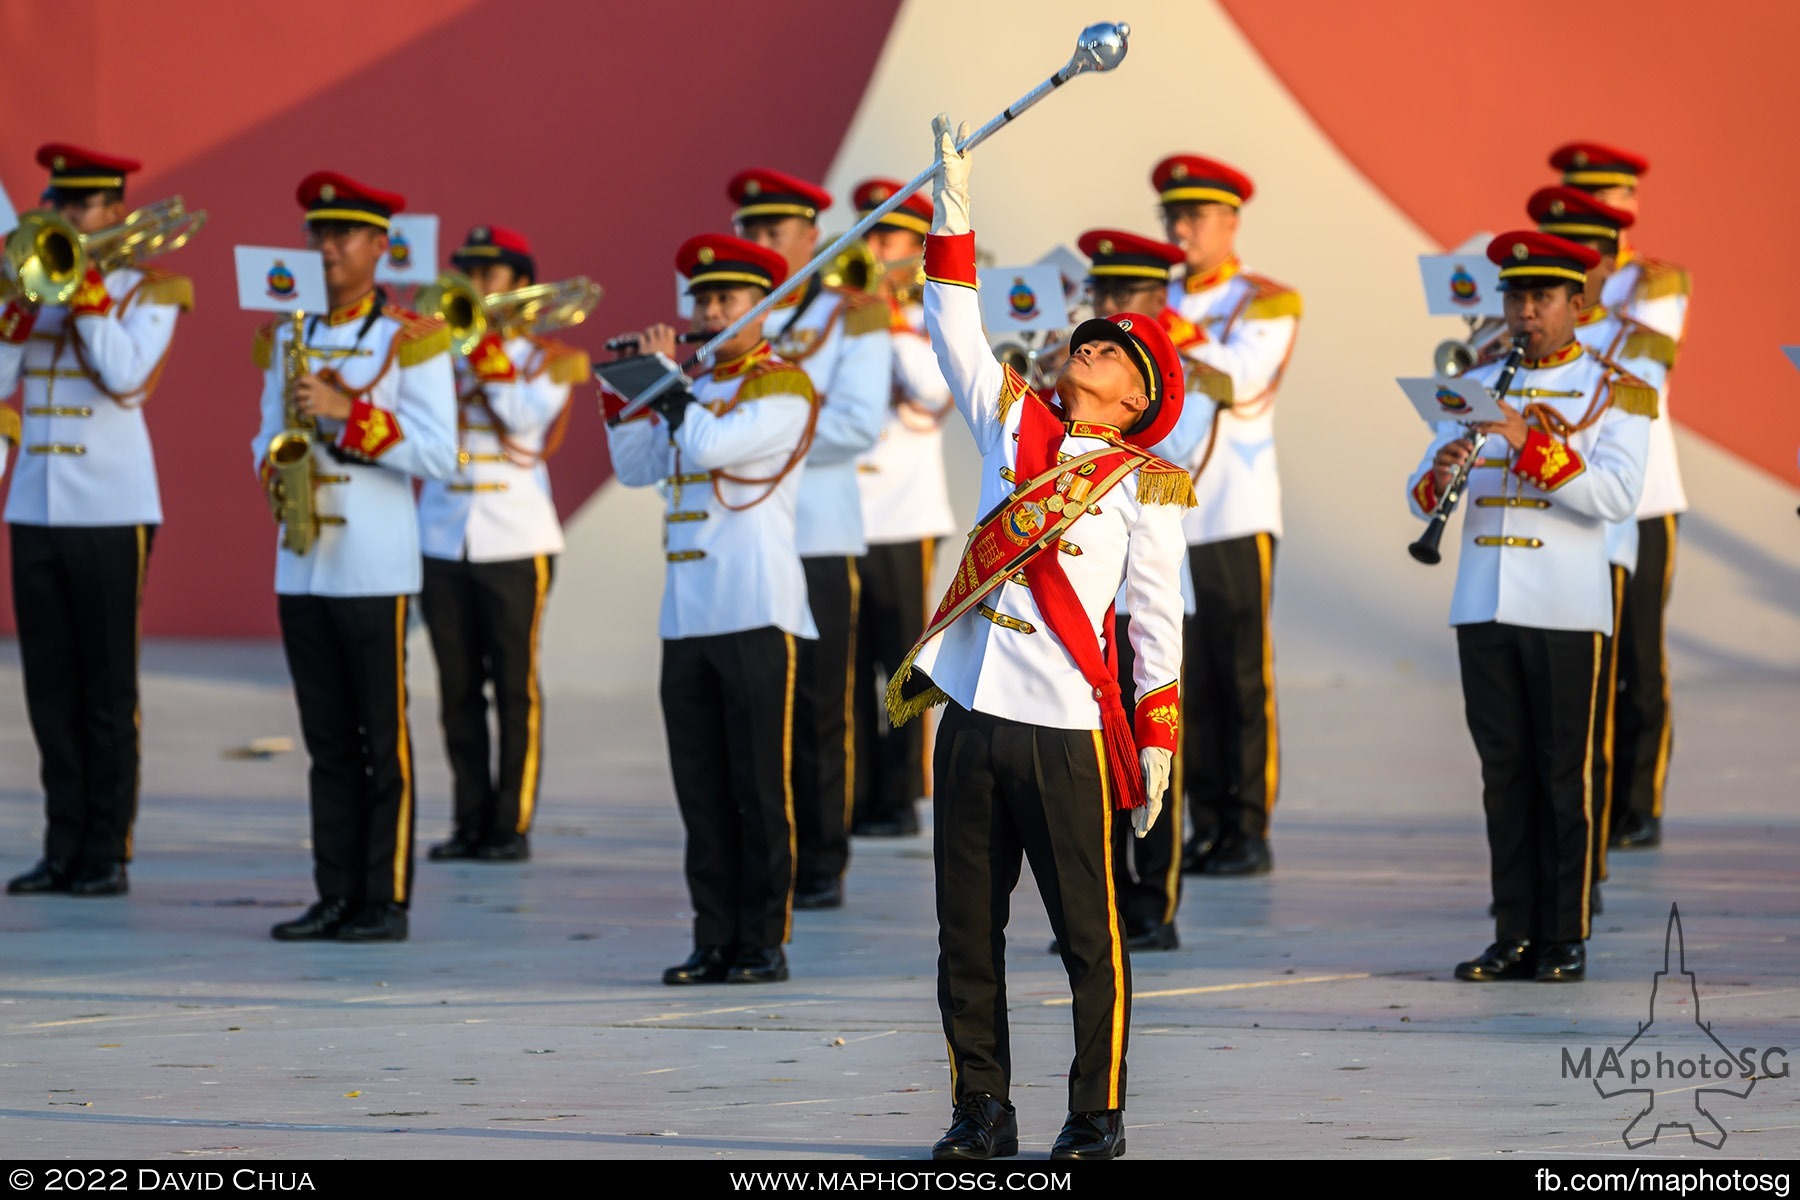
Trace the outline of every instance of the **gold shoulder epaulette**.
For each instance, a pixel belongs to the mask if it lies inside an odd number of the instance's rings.
[[[860,299],[860,293],[845,293],[844,298],[843,324],[846,336],[858,336],[891,330],[892,316],[890,307],[878,297],[872,297],[866,300]]]
[[[1635,298],[1654,299],[1674,295],[1691,295],[1691,282],[1687,270],[1659,259],[1640,258],[1640,275],[1635,291]]]
[[[797,396],[811,403],[815,395],[810,378],[804,370],[787,363],[776,360],[764,364],[743,379],[736,394],[736,401],[741,402],[773,395]]]
[[[1647,358],[1670,370],[1674,368],[1679,346],[1674,339],[1626,317],[1625,321],[1629,332],[1621,352],[1622,356],[1628,358]]]
[[[998,400],[998,419],[1004,423],[1013,404],[1024,395],[1029,393],[1032,389],[1025,379],[1009,365],[1002,364],[1003,370],[1003,378],[1001,390]]]
[[[1606,381],[1611,406],[1629,414],[1655,419],[1659,411],[1657,390],[1653,386],[1627,371],[1616,363],[1597,355],[1608,370]]]
[[[1233,379],[1229,374],[1208,364],[1188,357],[1186,364],[1189,389],[1204,394],[1220,406],[1229,407],[1235,400],[1235,388]]]
[[[192,279],[186,276],[179,275],[153,268],[142,268],[143,278],[138,287],[138,299],[141,303],[177,306],[182,311],[192,311],[194,304]]]
[[[271,320],[256,329],[253,340],[253,362],[260,371],[267,371],[273,364],[274,342],[278,321]]]
[[[417,366],[440,354],[448,353],[452,346],[448,326],[439,318],[421,316],[409,309],[392,305],[383,308],[383,315],[399,322],[402,328],[395,335],[397,362],[403,367]]]
[[[1190,509],[1198,504],[1193,488],[1193,478],[1186,469],[1153,455],[1139,467],[1138,501],[1142,504],[1171,504]]]
[[[552,338],[540,336],[532,336],[527,339],[540,350],[542,357],[540,372],[548,377],[554,384],[571,385],[587,382],[592,377],[591,362],[587,352]]]
[[[20,413],[15,409],[0,403],[0,440],[7,440],[16,444],[21,441],[22,424]]]
[[[1260,275],[1247,274],[1243,276],[1255,289],[1245,309],[1246,319],[1263,320],[1290,317],[1298,318],[1303,315],[1302,295],[1293,289]]]

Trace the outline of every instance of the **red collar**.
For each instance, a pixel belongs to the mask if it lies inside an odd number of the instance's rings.
[[[1123,438],[1121,432],[1117,427],[1103,423],[1083,421],[1068,421],[1067,426],[1067,435],[1073,437],[1089,437],[1115,443]]]
[[[371,291],[352,303],[331,309],[325,318],[327,326],[335,326],[346,324],[366,317],[373,311],[375,292]]]
[[[753,367],[772,357],[773,352],[768,340],[762,340],[740,357],[715,365],[710,376],[715,381],[726,381],[740,377]]]
[[[1527,360],[1521,364],[1526,370],[1539,370],[1564,365],[1580,357],[1585,351],[1584,346],[1578,341],[1572,341],[1569,345],[1538,360]]]
[[[1236,256],[1232,255],[1218,266],[1199,276],[1189,276],[1183,283],[1185,294],[1194,294],[1208,290],[1228,280],[1240,272],[1241,266]]]

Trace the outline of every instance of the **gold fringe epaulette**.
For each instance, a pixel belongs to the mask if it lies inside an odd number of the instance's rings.
[[[1245,318],[1253,320],[1264,320],[1288,317],[1300,318],[1303,314],[1303,303],[1300,293],[1280,283],[1259,275],[1245,274],[1244,278],[1252,285],[1255,290],[1245,309]]]
[[[1186,363],[1189,390],[1200,392],[1222,407],[1231,407],[1235,397],[1235,387],[1233,379],[1229,374],[1210,365],[1190,358]]]
[[[893,313],[884,298],[867,293],[839,288],[836,292],[840,297],[844,306],[842,317],[845,336],[860,336],[873,333],[890,331]]]
[[[194,306],[193,284],[191,278],[152,268],[143,268],[143,278],[136,288],[138,303],[178,306],[181,311],[191,311]]]
[[[1673,338],[1644,326],[1639,325],[1629,333],[1621,352],[1623,358],[1646,358],[1672,370],[1675,365],[1679,345]]]
[[[1011,367],[1003,364],[1003,381],[998,403],[998,419],[1003,425],[1012,406],[1019,399],[1032,391],[1030,384]]]
[[[274,344],[278,322],[273,320],[257,328],[253,340],[253,361],[259,371],[268,371],[273,364]]]
[[[815,395],[810,378],[802,369],[783,362],[776,361],[764,365],[745,378],[740,385],[735,397],[737,403],[774,395],[797,396],[811,403]]]
[[[1195,508],[1198,502],[1193,487],[1193,478],[1185,468],[1153,456],[1138,468],[1138,500],[1140,504],[1170,504],[1185,508]]]
[[[1634,292],[1634,298],[1645,299],[1655,299],[1675,295],[1691,295],[1691,282],[1688,272],[1683,268],[1661,260],[1639,257],[1640,277]]]
[[[16,444],[21,441],[22,426],[20,414],[17,410],[5,405],[0,405],[0,441],[10,441]]]
[[[383,315],[399,322],[402,327],[395,337],[397,362],[404,368],[417,366],[440,354],[447,354],[451,348],[451,339],[447,325],[439,318],[422,316],[410,310],[399,306],[390,305],[383,308]]]
[[[547,376],[553,383],[570,386],[586,382],[592,378],[591,360],[587,352],[552,338],[533,336],[528,339],[538,348],[542,356],[542,362],[539,373]]]
[[[1595,355],[1608,368],[1607,385],[1610,406],[1629,414],[1655,419],[1659,412],[1658,393],[1654,387],[1609,359]]]

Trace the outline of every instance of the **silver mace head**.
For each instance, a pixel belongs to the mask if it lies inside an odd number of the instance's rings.
[[[1087,27],[1079,35],[1075,52],[1065,70],[1065,78],[1088,71],[1104,72],[1113,69],[1126,57],[1130,27],[1126,22],[1114,23],[1102,22]]]

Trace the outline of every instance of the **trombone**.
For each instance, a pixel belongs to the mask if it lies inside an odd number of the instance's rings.
[[[859,238],[850,242],[818,270],[821,282],[827,288],[875,294],[891,287],[895,302],[905,305],[921,296],[924,283],[924,258],[923,253],[886,263],[875,256],[864,239]]]
[[[104,274],[183,247],[204,224],[208,214],[203,210],[188,212],[180,195],[132,211],[121,223],[84,235],[58,214],[43,209],[22,214],[18,226],[4,238],[5,271],[0,274],[0,299],[14,292],[34,304],[65,305],[74,295],[89,268]]]
[[[418,311],[444,319],[456,349],[466,357],[491,329],[506,336],[542,334],[580,324],[589,316],[603,295],[603,288],[584,275],[556,282],[530,285],[505,292],[483,294],[466,274],[448,270],[418,291],[413,304]]]

